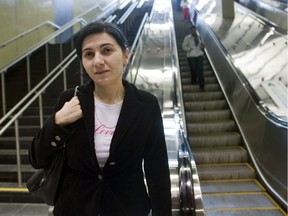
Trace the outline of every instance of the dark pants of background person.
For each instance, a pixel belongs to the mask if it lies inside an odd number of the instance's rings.
[[[203,65],[203,56],[199,56],[197,57],[188,57],[187,59],[190,67],[191,77],[191,85],[199,83],[200,88],[203,89],[204,89],[204,82]],[[197,81],[198,78],[198,83]]]

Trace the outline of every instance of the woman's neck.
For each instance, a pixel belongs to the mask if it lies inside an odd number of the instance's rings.
[[[95,97],[102,102],[108,104],[115,104],[123,100],[125,93],[124,86],[122,85],[118,86],[108,87],[103,88],[101,87],[95,87],[94,92],[93,92]]]

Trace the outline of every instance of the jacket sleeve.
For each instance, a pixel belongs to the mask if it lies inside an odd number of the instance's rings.
[[[54,118],[55,114],[64,104],[70,97],[66,97],[70,95],[70,91],[61,94],[58,100],[53,113],[48,117],[43,126],[39,131],[33,138],[32,142],[29,148],[29,159],[32,166],[36,169],[43,168],[49,165],[51,161],[56,154],[64,145],[67,141],[70,135],[71,135],[71,131],[64,127],[58,126],[60,125],[55,124]],[[72,92],[71,97],[74,96]]]
[[[146,179],[147,182],[149,195],[151,199],[152,207],[152,216],[172,216],[171,193],[171,186],[169,169],[168,160],[167,149],[166,145],[162,118],[159,105],[156,98],[153,119],[153,124],[151,132],[150,130],[150,135],[148,147],[145,152],[144,163],[144,167]]]
[[[183,41],[182,45],[182,49],[187,52],[191,51],[191,48],[189,44],[188,37],[186,36]]]

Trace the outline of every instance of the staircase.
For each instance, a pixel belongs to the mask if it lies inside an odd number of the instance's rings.
[[[21,185],[19,185],[17,171],[16,148],[15,127],[14,123],[1,135],[0,140],[0,202],[26,202],[37,203],[41,201],[34,197],[27,191],[25,183],[35,170],[30,166],[28,158],[28,149],[33,137],[38,131],[40,127],[39,112],[39,106],[37,101],[32,106],[27,109],[20,118],[18,122],[19,128],[19,135],[20,151],[22,178]],[[7,93],[7,112],[28,93],[27,82],[26,61],[24,60],[10,69],[7,73],[5,81]],[[42,47],[30,56],[31,82],[31,89],[37,85],[46,75],[45,54],[45,49]],[[63,78],[61,77],[52,84],[43,95],[43,106],[44,120],[52,113],[56,99],[61,91],[63,91]],[[80,69],[79,62],[74,62],[67,71],[68,83],[68,87],[72,87],[79,83],[79,72],[76,68]],[[49,52],[50,70],[60,63],[60,44],[49,44]],[[71,52],[70,43],[62,44],[64,57]]]
[[[244,145],[236,123],[232,115],[228,104],[220,87],[217,79],[206,57],[204,59],[205,90],[201,91],[198,85],[191,85],[191,81],[189,67],[186,56],[181,47],[185,35],[189,34],[189,29],[190,25],[184,22],[181,13],[177,11],[174,4],[174,20],[178,49],[178,54],[181,78],[184,105],[188,138],[192,152],[196,162],[203,196],[203,205],[207,216],[236,216],[241,215],[281,216],[286,215],[283,211],[272,198],[258,180],[257,174],[250,162],[249,155]]]

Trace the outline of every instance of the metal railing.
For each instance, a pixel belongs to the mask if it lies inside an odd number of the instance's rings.
[[[136,38],[139,40],[134,40],[134,41],[130,49],[130,54],[128,58],[128,64],[126,64],[124,69],[123,76],[125,78],[126,78],[129,71],[130,66],[134,63],[135,59],[135,57],[136,49],[140,40],[139,39],[140,38],[144,29],[144,27],[149,18],[148,13],[145,13],[145,14],[139,27],[139,29],[137,33],[135,38]],[[131,82],[134,83],[135,83],[136,77],[137,79],[137,71],[134,77],[134,81]],[[139,62],[136,64],[139,65],[141,61],[141,57],[142,55],[140,54]],[[142,49],[142,46],[140,46],[140,49]]]
[[[34,31],[36,31],[43,27],[47,25],[55,29],[59,29],[61,27],[59,26],[58,25],[54,23],[49,20],[48,20],[44,22],[25,31],[16,36],[9,39],[10,40],[5,41],[0,44],[0,48],[4,47],[13,42],[29,34]]]
[[[193,172],[192,174],[191,160],[190,158],[192,154],[190,154],[187,141],[184,139],[182,143],[179,146],[178,154],[179,178],[179,187],[180,201],[181,215],[186,216],[194,216],[196,215],[195,208],[195,203],[194,186],[193,177],[192,179]],[[179,134],[180,138],[184,138],[184,136]]]
[[[86,11],[75,18],[66,24],[60,27],[58,30],[36,44],[29,49],[24,52],[18,57],[0,69],[1,80],[2,100],[2,107],[3,117],[7,111],[6,96],[5,75],[9,68],[13,66],[22,60],[26,58],[27,78],[27,85],[28,93],[31,89],[31,71],[30,58],[31,54],[38,50],[45,45],[45,52],[46,58],[45,62],[46,66],[46,73],[48,74],[50,70],[49,65],[49,56],[48,58],[49,50],[48,46],[50,41],[55,39],[61,35],[61,34],[75,26],[76,24],[80,24],[80,28],[89,22],[81,17],[83,17],[88,14],[93,11],[100,6],[96,5],[95,6]],[[115,5],[116,0],[110,2],[110,4],[99,10],[103,12],[99,14],[94,21],[102,18],[107,14],[116,9],[116,3]],[[63,60],[63,48],[60,42],[60,60]],[[71,47],[73,47],[73,40],[71,40]],[[18,37],[20,36],[15,36]]]

